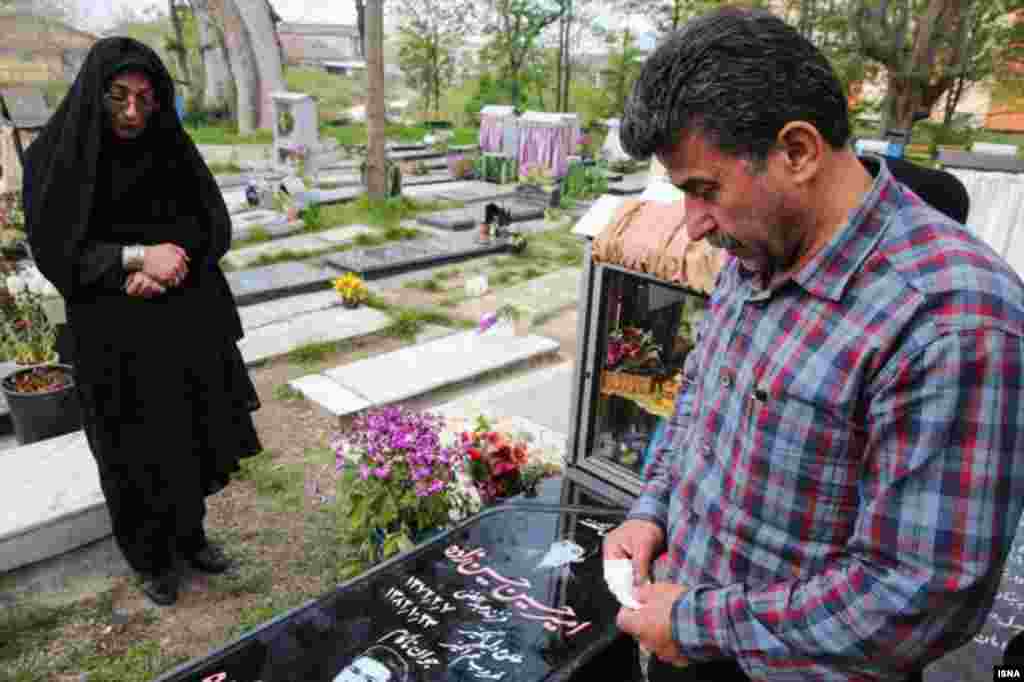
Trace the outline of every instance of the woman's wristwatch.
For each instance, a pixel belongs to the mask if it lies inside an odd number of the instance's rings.
[[[123,269],[127,272],[133,272],[140,271],[144,268],[145,250],[145,246],[141,245],[131,245],[123,247],[122,252],[122,263]]]

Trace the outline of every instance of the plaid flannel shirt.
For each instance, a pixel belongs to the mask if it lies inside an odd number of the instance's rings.
[[[733,258],[724,267],[684,372],[684,386],[631,517],[656,521],[666,532],[669,579],[692,588],[674,604],[672,632],[684,655],[694,661],[733,658],[756,680],[897,680],[970,639],[981,628],[990,609],[1024,504],[1024,288],[1018,276],[988,247],[899,184],[882,163],[871,191],[828,245],[790,280],[768,291]]]

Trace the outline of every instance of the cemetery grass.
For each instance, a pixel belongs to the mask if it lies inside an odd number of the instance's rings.
[[[583,245],[565,226],[553,229],[528,235],[528,245],[524,254],[495,256],[437,270],[433,274],[407,281],[399,288],[383,291],[380,295],[384,300],[419,307],[445,310],[456,319],[477,321],[487,301],[473,300],[465,294],[465,283],[469,278],[486,274],[491,290],[510,287],[551,273],[561,269],[582,266]]]
[[[347,549],[334,541],[334,459],[329,443],[340,427],[339,420],[283,388],[294,378],[408,346],[408,329],[447,319],[389,307],[397,323],[383,333],[300,350],[250,370],[263,406],[254,415],[265,452],[245,460],[232,485],[208,499],[207,527],[211,536],[240,565],[232,574],[213,577],[189,571],[175,607],[154,608],[142,596],[132,575],[80,585],[66,593],[23,601],[0,612],[0,682],[44,681],[77,682],[85,671],[91,682],[132,682],[149,680],[185,661],[202,656],[273,617],[319,596],[337,584],[337,569],[347,557]]]

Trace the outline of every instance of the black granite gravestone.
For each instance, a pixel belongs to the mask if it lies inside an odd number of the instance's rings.
[[[379,566],[322,597],[272,621],[208,657],[187,664],[159,678],[158,682],[275,682],[289,680],[307,682],[360,680],[410,682],[468,681],[543,682],[565,681],[621,638],[614,621],[620,606],[604,584],[601,545],[604,534],[623,520],[620,512],[590,508],[505,505],[488,511],[432,541]],[[604,678],[622,682],[636,677],[630,661],[620,656],[606,668]]]
[[[943,657],[926,668],[923,682],[990,682],[993,678],[993,667],[1001,663],[1004,650],[1012,638],[1024,631],[1024,540],[1024,522],[1018,528],[1018,536],[1010,553],[992,609],[982,630],[965,645]]]
[[[326,261],[330,266],[346,272],[353,272],[368,281],[400,273],[507,251],[510,246],[509,239],[494,240],[489,243],[462,243],[428,239],[396,243],[383,246],[349,250],[328,256]]]

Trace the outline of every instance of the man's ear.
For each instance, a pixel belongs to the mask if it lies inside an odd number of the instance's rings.
[[[778,147],[787,174],[795,184],[805,184],[811,181],[820,173],[824,160],[827,144],[815,126],[805,121],[792,121],[784,126],[777,136]]]

